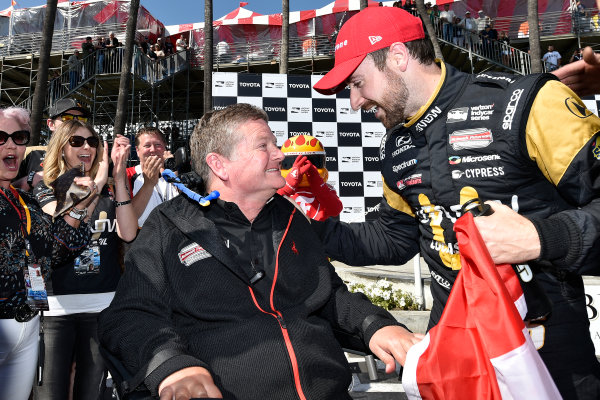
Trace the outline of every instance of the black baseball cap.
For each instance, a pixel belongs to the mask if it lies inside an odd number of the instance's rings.
[[[85,106],[78,102],[74,99],[70,98],[64,98],[56,101],[53,106],[49,107],[49,118],[54,119],[70,110],[76,110],[82,112],[83,116],[90,117],[90,112]]]

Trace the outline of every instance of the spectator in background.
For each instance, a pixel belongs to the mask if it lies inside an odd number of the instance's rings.
[[[477,29],[478,33],[480,33],[484,31],[486,26],[489,25],[490,19],[489,21],[489,17],[485,16],[483,10],[479,10],[478,13],[478,17],[476,18],[477,24]]]
[[[74,90],[79,82],[80,76],[81,63],[79,59],[79,51],[75,50],[73,54],[69,57],[67,61],[69,72],[69,90]]]
[[[177,52],[187,50],[188,46],[184,37],[182,36],[181,36],[177,39],[176,44],[176,48]]]
[[[576,61],[582,60],[583,58],[583,49],[581,48],[579,48],[575,50],[569,61],[569,63]]]
[[[120,61],[118,57],[117,52],[119,45],[118,39],[116,38],[115,33],[111,31],[109,34],[109,38],[107,38],[105,42],[105,46],[107,50],[106,64],[108,65],[108,73],[114,73],[119,72],[120,68]]]
[[[510,40],[508,36],[506,31],[501,31],[498,40],[500,42],[501,48],[501,55],[502,63],[506,65],[509,65],[510,58],[509,57],[511,53],[510,44]]]
[[[217,53],[217,58],[218,62],[223,63],[227,63],[231,61],[230,47],[228,43],[223,40],[219,42],[218,43],[216,47]]]
[[[464,38],[467,46],[473,46],[474,43],[478,43],[477,21],[471,17],[471,13],[468,9],[465,13],[464,19],[459,22],[458,26],[462,28],[464,32]]]
[[[43,162],[46,154],[46,146],[28,147],[28,152],[19,169],[18,178],[12,185],[26,191],[31,191],[42,179]],[[56,101],[49,109],[49,117],[47,120],[47,125],[51,135],[64,122],[75,119],[85,123],[87,122],[91,114],[89,110],[82,104],[71,98],[66,98]]]
[[[178,189],[172,184],[165,181],[161,174],[164,169],[164,161],[171,155],[166,149],[167,144],[163,133],[157,127],[143,127],[136,132],[135,141],[135,147],[140,163],[134,167],[127,168],[127,175],[132,197],[132,201],[139,227],[141,228],[152,210],[161,203],[176,197],[179,193]]]
[[[453,10],[450,10],[449,4],[444,4],[444,10],[440,14],[440,18],[442,23],[443,35],[443,39],[451,43],[454,36],[454,24],[456,16]]]
[[[549,45],[548,50],[544,55],[542,59],[544,61],[546,72],[551,72],[559,68],[561,64],[561,56],[559,52],[555,51],[553,46]]]
[[[85,41],[82,45],[82,56],[83,62],[82,75],[82,79],[86,79],[94,74],[94,69],[95,61],[92,55],[95,51],[95,47],[92,41],[92,38],[88,36]]]
[[[95,45],[95,49],[97,53],[97,73],[101,75],[104,71],[106,47],[105,41],[103,37],[98,37]]]
[[[164,50],[165,56],[169,56],[173,54],[174,53],[173,48],[173,43],[169,40],[165,40],[164,46]]]

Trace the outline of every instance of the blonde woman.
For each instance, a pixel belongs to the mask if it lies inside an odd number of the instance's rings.
[[[120,277],[120,263],[118,247],[118,238],[128,241],[134,240],[137,230],[137,223],[126,184],[125,164],[130,146],[127,138],[120,136],[115,139],[112,153],[114,185],[107,185],[108,171],[108,152],[106,143],[102,144],[93,128],[77,120],[72,120],[64,123],[53,133],[44,162],[44,182],[35,187],[34,193],[45,212],[53,215],[57,203],[49,184],[72,168],[82,168],[85,175],[93,179],[96,198],[87,209],[75,207],[75,212],[81,220],[87,221],[91,231],[91,242],[75,261],[68,263],[53,271],[50,282],[49,311],[44,314],[45,363],[42,374],[42,386],[34,386],[34,398],[47,400],[69,398],[70,375],[72,362],[76,363],[72,398],[98,398],[105,381],[105,370],[98,348],[96,319],[99,312],[110,304]]]

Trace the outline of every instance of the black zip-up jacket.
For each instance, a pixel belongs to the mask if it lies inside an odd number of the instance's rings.
[[[324,240],[328,256],[352,265],[387,264],[402,263],[415,254],[417,241],[431,272],[434,303],[431,314],[430,327],[438,322],[460,267],[460,254],[452,225],[461,214],[461,205],[473,198],[500,201],[531,220],[538,230],[542,248],[540,259],[528,262],[553,303],[552,314],[540,339],[541,354],[555,379],[562,374],[557,371],[571,368],[585,375],[593,370],[598,374],[598,367],[589,333],[582,274],[598,274],[600,270],[600,144],[600,119],[587,110],[579,98],[551,75],[518,76],[489,73],[468,75],[442,64],[442,79],[430,101],[407,123],[390,129],[382,141],[380,155],[384,186],[384,197],[377,220],[361,224],[348,224],[332,221],[315,225]],[[558,385],[564,397],[568,397],[568,388]]]
[[[217,385],[226,399],[332,399],[347,399],[351,375],[344,354],[334,336],[333,328],[362,338],[366,344],[377,329],[390,325],[399,325],[389,313],[373,305],[362,294],[350,293],[327,260],[319,240],[312,232],[307,219],[287,200],[276,194],[251,225],[248,221],[248,231],[256,224],[264,228],[265,219],[272,222],[270,229],[258,229],[270,235],[274,262],[265,268],[265,276],[252,285],[249,280],[255,275],[249,259],[243,266],[240,258],[214,225],[228,213],[241,213],[236,205],[218,200],[205,209],[183,195],[163,204],[154,210],[126,257],[126,268],[111,306],[100,315],[100,342],[122,361],[155,396],[160,382],[172,373],[189,366],[201,366],[210,370]],[[228,231],[238,238],[243,236],[243,229]],[[223,207],[214,213],[213,207]]]

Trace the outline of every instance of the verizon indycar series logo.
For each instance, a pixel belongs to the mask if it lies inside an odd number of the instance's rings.
[[[449,142],[454,150],[473,149],[483,148],[489,146],[493,140],[493,136],[491,130],[484,128],[475,128],[473,129],[467,129],[453,132],[449,137]]]
[[[397,183],[397,187],[400,191],[401,190],[405,189],[406,187],[422,183],[422,174],[413,174],[404,179],[398,181]]]

